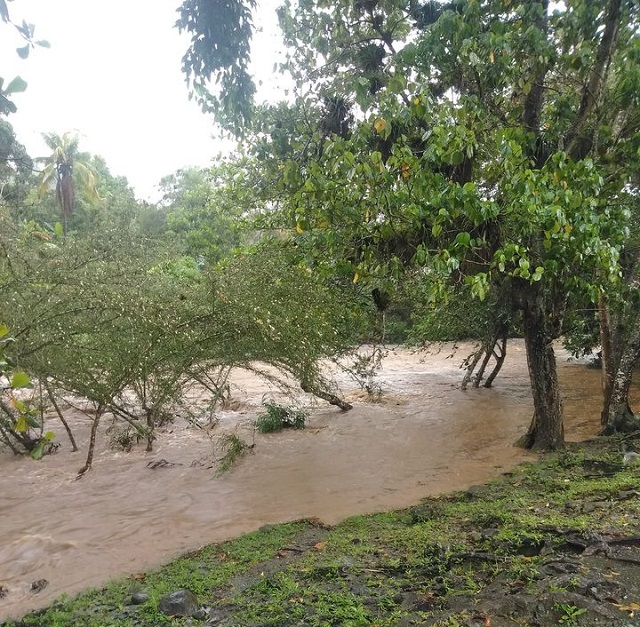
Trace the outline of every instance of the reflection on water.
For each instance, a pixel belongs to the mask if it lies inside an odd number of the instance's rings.
[[[341,380],[342,392],[356,404],[348,414],[322,404],[315,407],[306,430],[256,436],[255,451],[224,477],[215,478],[211,466],[216,455],[213,440],[200,430],[175,426],[160,435],[152,454],[141,449],[125,454],[107,449],[105,437],[92,471],[79,481],[74,480],[85,453],[71,453],[63,439],[60,452],[39,462],[3,457],[0,544],[0,581],[10,592],[0,603],[0,618],[23,613],[46,604],[62,592],[72,593],[122,574],[138,572],[169,560],[181,551],[229,538],[269,523],[314,516],[332,524],[350,515],[407,506],[427,495],[463,488],[489,479],[526,458],[526,454],[511,445],[527,426],[532,412],[523,346],[515,341],[494,389],[459,391],[460,362],[471,350],[465,344],[452,359],[450,349],[428,354],[399,349],[389,353],[380,376],[385,395],[381,403],[367,403],[349,380]],[[565,396],[566,434],[575,441],[595,434],[599,428],[600,372],[560,359],[560,378]],[[222,424],[252,439],[251,423],[269,387],[246,373],[235,373],[235,395],[242,411],[224,413]],[[69,417],[80,440],[87,442],[88,420],[72,412]],[[37,595],[30,591],[31,581],[46,578],[51,584]],[[148,462],[165,458],[174,465],[151,469]]]

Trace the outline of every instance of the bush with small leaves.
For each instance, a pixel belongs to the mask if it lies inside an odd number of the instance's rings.
[[[256,423],[257,430],[262,433],[270,433],[280,431],[286,428],[299,429],[304,429],[308,414],[306,411],[278,404],[278,403],[267,401],[263,403],[266,411],[257,418]]]

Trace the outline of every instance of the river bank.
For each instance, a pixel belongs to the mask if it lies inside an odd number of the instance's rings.
[[[132,627],[204,625],[222,627],[364,625],[408,627],[414,625],[485,627],[574,625],[620,627],[637,626],[640,607],[640,493],[638,489],[639,467],[623,465],[618,442],[604,439],[571,446],[567,451],[516,467],[492,482],[452,494],[429,498],[410,508],[381,514],[353,517],[333,527],[313,519],[267,527],[229,542],[205,547],[154,571],[140,572],[72,600],[58,602],[46,610],[5,625],[15,627],[41,627],[126,625]],[[193,617],[168,617],[161,609],[163,596],[180,589],[191,591],[198,603]]]
[[[423,497],[461,489],[489,479],[531,457],[511,445],[526,427],[532,413],[524,350],[520,342],[513,342],[504,369],[493,389],[460,391],[460,363],[472,347],[444,345],[427,353],[393,348],[384,360],[377,379],[384,394],[372,403],[351,379],[337,377],[340,392],[356,406],[346,414],[322,404],[312,405],[306,430],[266,435],[255,434],[252,426],[264,399],[279,393],[263,381],[243,372],[234,373],[231,406],[221,413],[214,431],[170,425],[160,435],[153,453],[144,453],[143,444],[127,453],[110,448],[108,434],[103,434],[94,469],[78,482],[75,478],[84,453],[70,453],[62,440],[61,450],[38,463],[6,457],[1,461],[3,496],[0,536],[0,583],[8,593],[0,601],[0,618],[19,615],[44,606],[63,593],[72,594],[124,574],[146,571],[202,544],[223,541],[266,525],[312,516],[332,525],[349,516],[409,506]],[[560,378],[565,398],[567,438],[577,440],[593,435],[598,429],[600,373],[561,356]],[[215,476],[217,434],[231,432],[254,444],[250,454],[223,477]],[[89,418],[72,413],[69,417],[81,440],[86,440]],[[31,587],[37,581],[48,581],[47,587]]]

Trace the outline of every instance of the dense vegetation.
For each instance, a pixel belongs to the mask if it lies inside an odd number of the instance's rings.
[[[602,418],[607,431],[637,429],[638,423],[628,404],[628,388],[640,345],[640,326],[634,305],[637,258],[634,229],[638,206],[638,6],[634,1],[612,0],[601,3],[573,0],[554,6],[546,0],[457,0],[453,2],[387,0],[284,3],[278,14],[289,57],[281,70],[290,74],[296,85],[295,99],[270,106],[253,102],[254,87],[243,59],[251,44],[250,0],[233,10],[217,12],[215,29],[202,1],[184,2],[178,25],[192,35],[192,44],[184,58],[184,70],[204,108],[213,110],[222,124],[241,138],[247,158],[237,163],[228,187],[246,207],[270,207],[263,217],[264,228],[287,229],[318,271],[349,275],[354,282],[366,281],[387,297],[413,280],[435,309],[459,300],[467,306],[471,297],[484,302],[473,330],[486,343],[472,363],[479,380],[493,351],[503,356],[508,335],[519,330],[526,342],[535,412],[524,445],[549,450],[563,446],[562,400],[558,389],[553,340],[590,325],[581,311],[598,308],[598,319],[581,345],[602,345],[605,390]]]
[[[526,344],[535,412],[523,445],[541,450],[563,447],[562,402],[557,382],[553,341],[563,335],[577,352],[601,347],[605,388],[602,417],[607,433],[639,427],[627,400],[632,372],[640,352],[640,320],[636,306],[639,124],[638,6],[630,0],[609,0],[604,4],[573,0],[554,8],[545,0],[464,0],[448,3],[409,0],[284,4],[278,13],[289,60],[280,69],[296,82],[295,96],[279,103],[257,104],[247,62],[253,29],[251,0],[230,5],[189,0],[179,8],[177,26],[193,37],[182,66],[196,96],[239,141],[237,154],[209,169],[184,169],[162,179],[163,200],[155,206],[138,202],[124,179],[112,176],[102,158],[81,152],[76,135],[47,133],[48,158],[30,158],[10,127],[11,94],[27,88],[19,76],[0,89],[0,306],[3,328],[4,373],[15,389],[32,381],[33,399],[7,386],[2,393],[0,439],[15,452],[43,453],[52,436],[43,426],[44,400],[55,410],[61,398],[82,397],[92,408],[94,436],[83,471],[90,467],[93,444],[102,414],[112,412],[152,446],[155,426],[179,410],[188,383],[207,381],[219,399],[229,367],[263,362],[296,379],[303,389],[347,409],[323,378],[319,360],[337,356],[361,341],[410,338],[415,341],[470,336],[482,340],[463,383],[491,385],[503,362],[509,335],[522,334]],[[0,2],[4,28],[17,28],[26,43],[16,53],[25,57],[35,46],[32,26],[13,24],[5,0]],[[484,378],[492,355],[497,362]]]

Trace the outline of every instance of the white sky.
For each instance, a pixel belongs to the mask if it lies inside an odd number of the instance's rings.
[[[103,156],[113,174],[126,176],[140,198],[155,200],[158,194],[155,188],[161,177],[187,165],[205,166],[221,151],[229,151],[229,144],[211,137],[215,132],[212,116],[201,113],[196,103],[188,100],[188,91],[181,69],[181,59],[188,45],[188,37],[173,27],[181,0],[19,0],[8,4],[12,21],[19,23],[23,19],[36,25],[35,38],[50,41],[51,48],[35,48],[27,60],[20,60],[14,50],[22,41],[12,27],[0,23],[0,73],[7,84],[17,73],[28,82],[27,91],[12,98],[19,110],[8,118],[20,140],[34,157],[46,155],[47,151],[40,134],[45,131],[61,133],[76,130],[80,133],[80,149]],[[265,29],[254,42],[253,58],[257,75],[267,78],[268,90],[275,91],[284,79],[273,73],[278,39],[275,26],[275,0],[267,1],[254,19],[255,25]]]

